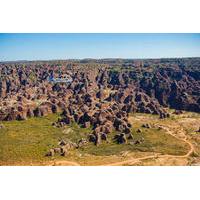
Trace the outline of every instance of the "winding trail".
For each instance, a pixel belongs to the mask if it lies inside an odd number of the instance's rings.
[[[66,161],[55,161],[50,165],[53,166],[80,166],[80,164],[76,162],[72,161],[70,161],[64,160]]]
[[[158,126],[165,130],[166,130],[167,134],[168,134],[174,137],[179,140],[183,141],[189,145],[190,146],[190,150],[184,155],[171,155],[167,154],[163,155],[156,154],[156,155],[147,156],[139,158],[134,158],[127,160],[119,162],[112,163],[104,165],[105,166],[115,166],[128,165],[126,164],[132,165],[137,163],[143,160],[149,159],[160,158],[186,158],[190,156],[194,151],[194,147],[192,143],[188,140],[187,141],[187,136],[186,136],[184,131],[182,127],[180,127],[179,132],[180,132],[184,135],[184,139],[180,138],[173,133],[173,131],[171,131],[169,127],[161,125]]]
[[[172,155],[168,154],[162,155],[159,153],[155,153],[154,155],[146,156],[138,158],[133,158],[126,160],[112,163],[101,165],[99,166],[116,166],[129,165],[133,165],[141,161],[149,159],[164,158],[186,158],[190,156],[194,151],[194,147],[192,143],[188,140],[186,134],[185,136],[185,132],[182,127],[175,127],[180,129],[177,131],[182,134],[184,137],[185,138],[181,138],[176,135],[168,126],[160,125],[155,124],[156,126],[161,128],[167,131],[166,132],[166,133],[176,138],[177,139],[182,141],[186,143],[190,146],[190,150],[184,155]],[[70,161],[54,161],[52,165],[53,166],[64,166],[68,165],[71,166],[80,166],[80,164],[76,162]]]
[[[168,134],[169,134],[177,139],[181,140],[186,143],[190,146],[190,149],[187,154],[180,156],[168,155],[164,155],[169,157],[171,157],[169,156],[180,158],[186,158],[190,156],[194,151],[194,147],[192,143],[188,140],[187,139],[187,135],[186,137],[185,132],[182,127],[180,127],[179,132],[181,132],[184,136],[183,140],[182,138],[180,138],[173,133],[173,131],[171,131],[169,127],[164,126],[160,126],[165,130],[166,130]]]

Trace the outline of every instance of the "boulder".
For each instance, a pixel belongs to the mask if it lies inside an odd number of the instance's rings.
[[[83,138],[79,140],[78,143],[78,148],[80,148],[88,144],[87,140]]]
[[[39,107],[37,107],[33,112],[35,117],[41,117],[42,116],[41,111]]]
[[[96,136],[93,134],[89,134],[88,137],[89,142],[91,142],[95,143],[96,141]]]
[[[34,117],[34,113],[32,109],[28,108],[27,111],[27,117]]]
[[[90,122],[88,121],[89,122],[84,122],[84,128],[89,128],[90,126]]]
[[[2,124],[0,124],[0,129],[2,129],[6,127]]]
[[[99,133],[95,133],[96,140],[95,141],[95,145],[98,146],[101,144],[101,134]]]
[[[143,131],[141,129],[136,129],[138,130],[135,132],[140,133]]]
[[[101,139],[107,141],[108,137],[107,139],[107,134],[105,133],[101,133]]]
[[[151,128],[151,125],[147,123],[148,124],[143,124],[142,127],[145,128]]]
[[[136,144],[134,145],[141,144],[141,141],[140,140],[137,140],[133,143]]]
[[[55,155],[54,149],[50,149],[49,152],[47,152],[45,156],[51,156],[51,157]]]
[[[115,135],[114,140],[115,138],[115,140],[118,144],[122,144],[127,143],[127,141],[125,133],[123,133]]]
[[[172,113],[178,115],[183,114],[183,111],[181,110],[176,110]]]
[[[67,156],[68,154],[68,150],[67,149],[62,147],[61,150],[61,154],[59,155],[63,156]]]
[[[61,152],[61,148],[57,147],[59,148],[55,148],[53,149],[55,154],[57,153],[60,154]]]
[[[57,145],[64,146],[68,143],[64,140],[62,140],[58,143],[59,144]]]
[[[129,134],[126,134],[127,139],[131,140],[135,138],[133,136],[130,132]]]

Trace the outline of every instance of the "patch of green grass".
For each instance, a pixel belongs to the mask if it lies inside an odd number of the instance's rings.
[[[71,130],[65,137],[64,135],[64,139],[66,138],[73,142],[78,142],[78,140],[80,140],[82,138],[87,138],[87,135],[92,132],[92,128],[81,128],[77,123],[74,123],[70,124],[71,125],[65,127],[65,129],[71,129]]]
[[[38,118],[31,118],[25,121],[19,121],[3,122],[5,128],[0,130],[0,163],[10,163],[31,161],[42,161],[46,159],[44,156],[47,151],[52,147],[56,146],[59,138],[63,136],[61,129],[54,128],[51,123],[57,121],[58,115],[54,114],[46,117]]]
[[[0,165],[14,165],[26,163],[40,163],[49,161],[53,158],[43,156],[51,147],[57,147],[59,139],[68,139],[75,142],[82,138],[86,138],[88,134],[92,131],[91,128],[82,128],[75,123],[72,124],[63,128],[56,128],[52,126],[53,122],[57,121],[59,114],[52,114],[45,117],[31,118],[25,121],[20,121],[2,122],[5,127],[6,128],[0,129]],[[133,124],[132,134],[135,140],[138,139],[144,138],[144,142],[136,145],[124,144],[117,144],[112,140],[116,132],[109,134],[108,138],[110,143],[104,142],[100,145],[98,147],[91,143],[82,148],[75,150],[75,152],[83,154],[88,154],[105,156],[110,155],[117,155],[124,151],[156,152],[165,154],[180,155],[186,154],[189,148],[188,145],[170,135],[166,134],[164,130],[160,130],[153,128],[149,129],[141,128],[141,121]],[[142,133],[137,133],[136,131],[139,127],[142,131]],[[156,119],[156,116],[152,116],[152,119]],[[66,134],[65,130],[69,130]],[[61,160],[61,157],[57,158]]]
[[[140,144],[134,145],[130,145],[129,142],[126,144],[117,144],[113,142],[109,143],[105,143],[105,142],[97,147],[91,144],[85,147],[81,150],[83,154],[84,153],[102,156],[104,155],[108,156],[109,155],[115,155],[120,153],[124,151],[134,151],[149,152],[153,152],[165,154],[178,155],[183,155],[187,153],[189,149],[189,146],[183,142],[177,139],[172,136],[167,134],[162,130],[140,128],[142,129],[142,133],[136,133],[135,129],[132,130],[132,133],[135,140],[141,139],[142,137],[144,138],[144,142]],[[111,140],[112,136],[110,136]]]
[[[58,141],[61,139],[68,139],[75,142],[82,138],[86,138],[87,133],[91,132],[91,128],[82,128],[78,125],[74,123],[70,125],[63,128],[57,128],[52,126],[53,122],[57,121],[59,114],[52,114],[45,117],[30,118],[24,121],[19,121],[1,122],[6,127],[0,130],[0,165],[10,164],[10,165],[19,163],[44,162],[52,159],[44,156],[50,148],[58,147]],[[71,129],[71,131],[67,134],[63,131],[67,129]]]

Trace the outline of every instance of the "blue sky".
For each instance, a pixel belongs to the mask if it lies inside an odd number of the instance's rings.
[[[82,33],[76,34],[51,34],[47,33],[43,34],[4,34],[0,34],[0,61],[25,60],[39,60],[58,59],[81,58],[153,58],[176,57],[200,57],[200,34],[144,34],[117,34],[113,33],[109,34],[106,33],[102,34],[86,34]]]

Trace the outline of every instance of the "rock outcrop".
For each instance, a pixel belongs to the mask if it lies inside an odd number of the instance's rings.
[[[131,125],[128,121],[128,117],[130,113],[138,112],[159,115],[161,119],[170,116],[166,108],[171,108],[176,109],[176,114],[180,114],[183,110],[195,112],[200,112],[200,58],[187,59],[150,59],[142,61],[134,60],[95,60],[92,62],[88,60],[79,61],[45,62],[9,63],[0,63],[0,121],[25,120],[30,117],[41,117],[53,113],[62,112],[59,118],[54,124],[54,126],[61,127],[72,123],[76,123],[85,128],[93,130],[88,135],[88,140],[99,146],[104,141],[108,142],[108,135],[116,131],[116,137],[113,137],[117,143],[127,143],[128,138],[131,138]],[[87,143],[81,140],[78,146],[83,146]],[[51,77],[58,78],[62,81],[55,82]],[[48,154],[53,154],[58,153],[53,150]]]

